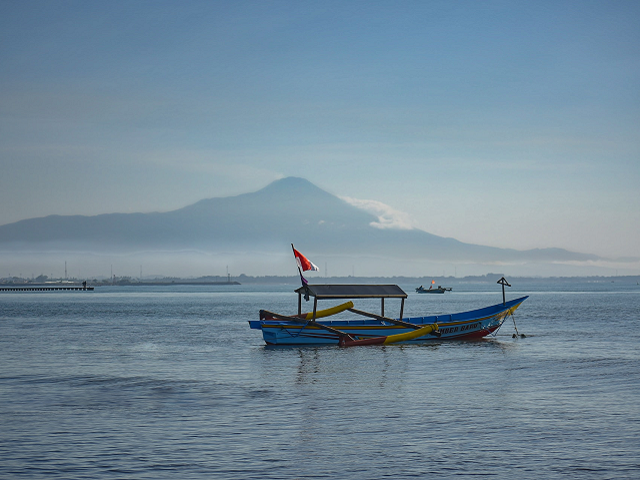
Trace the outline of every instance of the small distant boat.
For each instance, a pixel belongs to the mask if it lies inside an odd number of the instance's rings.
[[[426,289],[422,286],[419,287],[414,290],[418,293],[433,293],[442,294],[446,291],[452,291],[452,288],[448,288],[440,286],[439,285],[436,289],[431,286],[427,289]]]
[[[260,320],[249,320],[250,328],[262,331],[264,341],[269,345],[339,345],[344,347],[362,345],[383,345],[397,343],[479,339],[496,332],[504,322],[528,297],[522,297],[491,306],[466,312],[403,319],[404,302],[408,295],[397,285],[316,285],[305,284],[295,291],[298,295],[298,313],[294,315],[283,315],[260,309]],[[356,309],[351,299],[381,299],[381,314],[371,313]],[[399,319],[385,316],[385,299],[401,299]],[[323,310],[317,310],[318,299],[349,300],[345,303]],[[345,320],[317,320],[348,311],[361,317]],[[313,312],[302,313],[302,296],[307,300],[314,297]]]

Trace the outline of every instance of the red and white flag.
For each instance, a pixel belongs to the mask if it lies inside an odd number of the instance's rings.
[[[296,261],[299,267],[304,271],[319,271],[319,268],[298,251],[292,246],[293,250]]]

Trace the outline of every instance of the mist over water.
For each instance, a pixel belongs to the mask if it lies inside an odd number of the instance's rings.
[[[185,278],[207,276],[252,276],[297,276],[297,271],[289,244],[281,244],[276,250],[272,245],[257,246],[251,251],[211,251],[188,249],[176,251],[110,251],[92,252],[84,251],[81,246],[63,251],[51,251],[29,250],[0,251],[0,279],[15,276],[29,279],[44,275],[54,278],[64,278],[66,261],[69,277],[92,280],[109,278],[113,275],[139,280],[141,271],[144,279],[174,277]],[[305,252],[320,267],[320,272],[306,272],[311,281],[318,282],[327,277],[453,277],[459,279],[469,276],[480,276],[492,273],[499,273],[512,277],[611,276],[637,275],[640,270],[640,262],[546,263],[489,263],[461,261],[435,261],[420,257],[408,258],[399,258],[358,254],[330,254],[315,255]]]
[[[509,319],[496,338],[480,342],[356,348],[277,348],[265,346],[259,331],[248,329],[247,320],[257,318],[260,307],[287,314],[295,311],[297,298],[291,286],[157,287],[101,287],[92,292],[62,293],[0,294],[0,478],[183,478],[187,479],[230,478],[469,478],[488,474],[495,478],[634,478],[640,474],[640,411],[637,405],[640,388],[639,318],[640,288],[636,284],[602,283],[567,284],[542,281],[512,286],[507,296],[531,295],[515,314],[518,329],[527,338],[512,339],[513,325]],[[499,286],[467,283],[442,296],[413,295],[414,285],[401,285],[409,294],[405,310],[407,316],[461,311],[501,302]]]

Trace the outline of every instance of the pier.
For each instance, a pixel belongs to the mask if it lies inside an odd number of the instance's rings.
[[[52,285],[50,286],[18,286],[12,287],[0,286],[0,292],[22,292],[53,291],[93,291],[95,287],[89,286],[77,286],[79,285],[72,286]]]

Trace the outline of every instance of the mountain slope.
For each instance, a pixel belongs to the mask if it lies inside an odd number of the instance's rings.
[[[109,214],[94,216],[52,216],[31,219],[0,226],[0,249],[79,249],[83,251],[122,251],[195,249],[214,252],[219,251],[281,251],[283,246],[293,242],[302,246],[308,251],[330,254],[360,254],[390,257],[464,261],[585,261],[597,257],[555,249],[520,251],[468,244],[430,234],[420,230],[397,230],[376,228],[371,225],[377,218],[300,178],[290,177],[275,182],[256,192],[229,197],[207,199],[174,211],[161,213]]]

